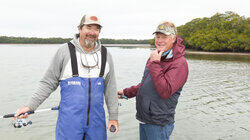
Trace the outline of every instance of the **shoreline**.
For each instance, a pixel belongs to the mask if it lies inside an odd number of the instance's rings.
[[[203,55],[232,55],[245,56],[249,56],[250,58],[250,52],[213,52],[199,51],[187,49],[185,51],[186,54]],[[107,47],[118,47],[123,48],[121,47],[128,48],[155,48],[151,45],[149,44],[101,44]],[[14,44],[3,43],[5,44],[0,44],[0,48],[1,46],[2,45],[62,45],[60,44],[18,44],[12,43]]]
[[[231,52],[212,52],[198,51],[190,50],[186,49],[185,52],[186,54],[190,54],[205,55],[233,55],[231,56],[235,55],[244,56],[249,56],[250,58],[250,53],[246,52],[242,53],[244,52],[233,52],[235,53]]]

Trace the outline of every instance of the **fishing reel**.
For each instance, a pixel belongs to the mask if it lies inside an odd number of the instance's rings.
[[[14,123],[13,124],[14,127],[17,128],[21,128],[23,126],[31,125],[32,123],[32,121],[28,121],[27,123],[26,119],[16,119]]]

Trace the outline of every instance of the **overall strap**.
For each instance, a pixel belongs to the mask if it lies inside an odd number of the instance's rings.
[[[75,46],[70,42],[68,42],[68,45],[70,53],[71,60],[72,72],[72,76],[74,77],[78,77],[79,76],[78,72],[78,68],[76,55]]]
[[[101,69],[99,77],[103,77],[105,70],[106,63],[107,57],[107,51],[106,47],[102,46],[101,47]]]

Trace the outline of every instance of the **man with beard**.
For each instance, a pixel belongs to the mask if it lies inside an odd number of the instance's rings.
[[[156,50],[151,53],[150,57],[147,62],[141,82],[138,85],[123,89],[118,91],[119,98],[121,98],[123,94],[129,98],[136,97],[136,111],[137,109],[136,117],[140,122],[139,128],[140,136],[140,140],[168,140],[173,130],[174,126],[174,121],[175,109],[178,102],[179,97],[183,87],[187,80],[188,74],[188,67],[187,62],[184,56],[185,54],[185,47],[181,38],[177,36],[177,30],[174,24],[170,22],[164,21],[158,25],[154,33],[155,35],[155,44]]]
[[[16,111],[15,118],[25,118],[28,116],[27,111],[36,110],[41,103],[60,85],[61,89],[61,98],[57,123],[56,130],[56,139],[59,140],[69,139],[76,140],[80,140],[84,139],[88,140],[92,139],[103,140],[107,140],[105,117],[105,112],[103,106],[105,97],[105,99],[109,115],[109,120],[107,128],[108,130],[113,124],[116,128],[115,134],[118,132],[118,100],[116,94],[116,83],[113,63],[111,55],[98,39],[102,27],[99,20],[96,16],[88,15],[84,15],[78,27],[79,33],[74,36],[73,40],[66,44],[64,44],[59,48],[52,61],[46,73],[40,82],[37,91],[32,96],[29,102],[26,106],[21,107]]]

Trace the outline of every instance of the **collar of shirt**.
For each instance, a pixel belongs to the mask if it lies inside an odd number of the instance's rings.
[[[164,58],[167,59],[174,57],[173,56],[173,50],[171,50],[173,49],[169,50],[163,53],[162,56],[168,55]]]

